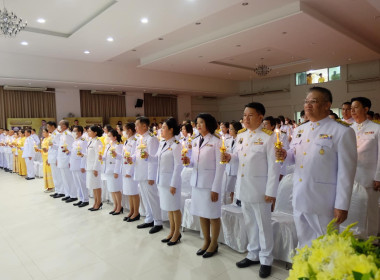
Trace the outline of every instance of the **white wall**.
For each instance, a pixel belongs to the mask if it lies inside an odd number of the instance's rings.
[[[73,113],[76,117],[81,117],[80,102],[80,94],[78,89],[66,89],[56,88],[55,91],[56,105],[57,121],[59,121],[65,117],[69,117],[68,116],[69,113]]]
[[[218,100],[216,99],[212,99],[196,97],[192,97],[191,100],[191,119],[193,120],[200,113],[209,113],[214,116],[218,121],[219,118],[219,111]]]
[[[139,99],[144,99],[144,93],[140,92],[127,92],[126,97],[126,115],[129,117],[136,116],[137,114],[144,115],[144,107],[145,103],[143,103],[143,107],[139,108],[135,108],[136,100]]]
[[[191,118],[192,106],[192,102],[191,96],[185,95],[181,96],[178,96],[177,101],[178,119],[178,120],[181,124],[183,120],[189,119]]]

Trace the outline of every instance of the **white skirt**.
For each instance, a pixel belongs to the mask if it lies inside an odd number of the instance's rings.
[[[122,190],[122,179],[120,173],[117,179],[115,178],[113,173],[111,174],[104,174],[104,178],[106,179],[106,183],[108,192],[121,192]]]
[[[86,187],[90,190],[98,189],[102,187],[101,176],[99,171],[97,177],[94,176],[94,171],[92,170],[90,171],[86,171]]]
[[[157,188],[158,188],[160,203],[160,208],[165,211],[176,211],[181,209],[181,188],[177,188],[174,197],[170,192],[170,188],[171,187],[167,186],[158,185]]]
[[[123,177],[123,194],[126,195],[138,195],[139,193],[138,182],[133,180],[133,177],[129,178],[125,177],[125,174]]]
[[[216,219],[221,217],[221,193],[218,197],[218,201],[214,202],[211,201],[211,189],[193,187],[192,189],[191,206],[190,210],[191,214],[197,216],[210,219]]]

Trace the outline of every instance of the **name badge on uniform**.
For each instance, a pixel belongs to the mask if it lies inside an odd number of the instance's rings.
[[[263,145],[264,144],[262,139],[260,138],[258,139],[255,141],[254,140],[254,145]]]
[[[206,146],[210,147],[214,147],[213,146],[212,144],[206,144]]]
[[[332,139],[332,135],[324,134],[320,134],[319,137],[321,139],[327,139],[331,140]]]
[[[240,138],[238,143],[241,144],[243,143],[243,138]]]
[[[284,131],[281,131],[282,134],[286,134],[288,132]]]
[[[374,131],[369,131],[365,132],[365,136],[366,135],[374,134]]]
[[[169,148],[167,149],[171,151],[172,149],[173,148]]]

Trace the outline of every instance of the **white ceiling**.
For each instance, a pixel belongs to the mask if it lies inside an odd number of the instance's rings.
[[[273,68],[269,78],[297,72],[376,59],[380,59],[380,8],[377,0],[245,0],[121,0],[117,1],[111,0],[9,0],[5,2],[7,8],[28,21],[29,31],[24,31],[13,39],[0,37],[0,52],[62,59],[122,66],[130,70],[139,69],[170,72],[240,81],[258,77],[250,69],[263,62]],[[45,18],[47,23],[41,24],[36,22],[39,17]],[[144,24],[139,21],[143,17],[147,17],[150,23]],[[106,40],[111,35],[115,41],[111,43]],[[20,41],[27,41],[29,46],[20,45]],[[89,50],[92,54],[84,55],[83,50]],[[241,5],[244,1],[249,5]]]

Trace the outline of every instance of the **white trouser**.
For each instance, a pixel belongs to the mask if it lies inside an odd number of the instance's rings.
[[[34,178],[35,176],[34,162],[33,159],[25,158],[25,161],[27,169],[27,177],[30,178]]]
[[[63,185],[62,178],[60,170],[56,165],[56,163],[52,163],[50,164],[51,168],[52,174],[55,190],[56,193],[60,194],[64,194],[64,190]]]
[[[366,188],[367,194],[368,194],[367,213],[367,217],[366,228],[368,236],[377,236],[378,231],[379,219],[379,207],[378,203],[379,199],[379,192],[374,190],[372,186]]]
[[[139,183],[141,190],[141,195],[147,214],[145,219],[145,223],[150,223],[154,221],[154,225],[162,225],[162,215],[161,211],[159,198],[157,186],[156,184],[150,185],[149,186],[148,180],[144,180],[146,181],[139,181]]]
[[[2,152],[0,152],[0,167],[4,167],[4,155],[3,157],[4,153]]]
[[[293,213],[297,233],[298,241],[298,248],[302,248],[306,245],[311,246],[312,241],[322,235],[326,234],[327,226],[331,221],[334,217],[333,216],[333,211],[331,216],[321,216],[314,214],[303,213],[296,210],[294,210],[294,215]]]
[[[65,195],[70,197],[71,198],[77,198],[77,193],[76,189],[74,185],[72,173],[69,168],[59,168],[59,171],[60,169],[63,184],[64,192]]]
[[[86,173],[82,173],[79,169],[78,171],[72,171],[74,185],[77,193],[79,194],[79,200],[83,202],[89,202],[88,190],[86,186]]]
[[[12,152],[10,153],[8,153],[8,169],[12,170],[13,172],[13,157],[14,157]],[[33,163],[33,158],[32,161]]]
[[[267,203],[252,203],[242,202],[242,210],[246,227],[248,240],[248,244],[247,248],[248,252],[247,258],[253,261],[257,261],[260,260],[261,265],[266,265],[271,266],[273,262],[273,249],[274,245],[273,234],[273,230],[271,222],[271,204]]]

